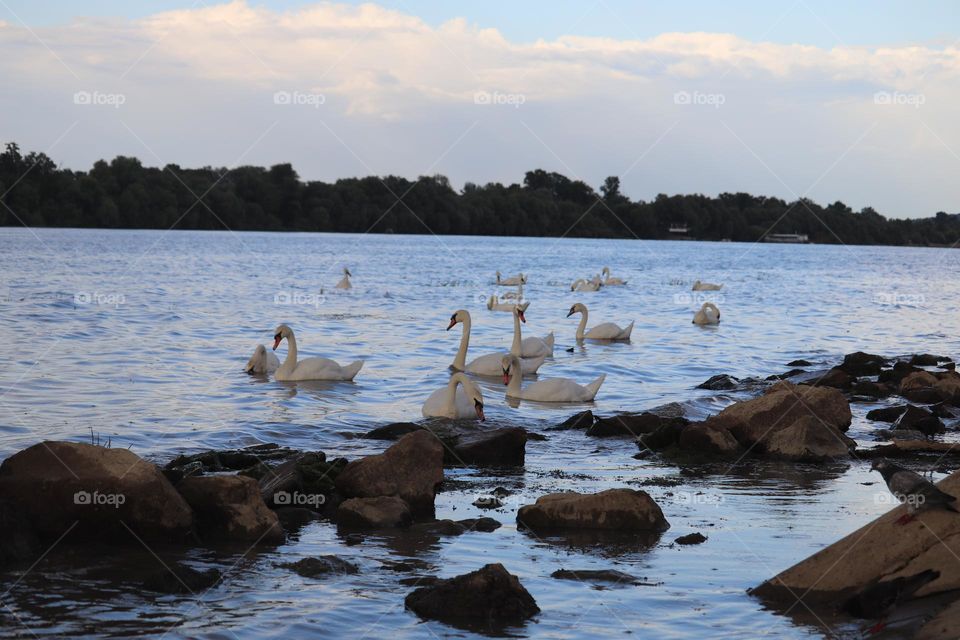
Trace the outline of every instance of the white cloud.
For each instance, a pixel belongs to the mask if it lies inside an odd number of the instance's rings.
[[[958,187],[939,179],[946,164],[959,169],[960,131],[952,115],[960,94],[960,51],[955,47],[819,47],[750,41],[725,33],[666,33],[644,41],[572,36],[526,44],[511,43],[498,32],[455,19],[435,28],[416,17],[375,5],[318,4],[293,12],[276,12],[240,1],[162,13],[137,21],[81,21],[32,33],[16,25],[0,23],[0,97],[5,113],[0,136],[43,150],[76,120],[84,121],[49,153],[80,168],[99,157],[123,153],[187,165],[231,165],[269,129],[242,161],[256,163],[292,161],[305,177],[326,179],[373,171],[413,176],[428,170],[448,173],[455,181],[520,180],[524,170],[538,166],[579,175],[596,185],[606,175],[623,173],[659,138],[670,131],[623,179],[625,191],[638,198],[661,192],[744,190],[791,197],[817,183],[810,196],[823,200],[845,199],[855,207],[870,204],[892,215],[927,215],[939,208],[957,208]],[[116,109],[85,108],[70,99],[78,91],[123,94],[126,102]],[[323,96],[312,103],[277,105],[272,98],[277,91]],[[921,106],[903,97],[878,105],[876,92],[925,97]],[[491,104],[474,104],[478,92],[491,96]],[[677,93],[690,94],[690,104],[676,102]]]

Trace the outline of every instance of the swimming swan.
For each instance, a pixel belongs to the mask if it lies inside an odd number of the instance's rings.
[[[516,276],[504,279],[502,279],[502,275],[500,271],[496,271],[496,284],[503,286],[514,286],[527,283],[527,279],[524,274],[520,273]]]
[[[283,339],[287,339],[288,349],[286,358],[281,366],[275,371],[275,379],[281,381],[325,380],[343,381],[352,381],[363,366],[363,361],[356,361],[344,367],[330,359],[319,357],[311,357],[298,361],[296,340],[292,328],[282,323],[275,331],[273,350],[277,349]]]
[[[717,291],[723,289],[723,284],[716,284],[701,282],[700,280],[696,280],[693,285],[692,290],[695,291]]]
[[[720,320],[720,311],[717,306],[710,302],[705,302],[699,311],[697,311],[693,319],[693,323],[699,325],[708,325],[719,324]]]
[[[520,323],[521,320],[525,323],[524,311],[517,306],[514,311],[514,339],[510,352],[524,359],[552,356],[555,342],[555,337],[553,331],[543,338],[535,337],[522,338],[521,334]]]
[[[572,379],[564,378],[556,378],[533,382],[525,388],[521,388],[521,378],[513,374],[519,366],[519,359],[512,354],[502,357],[503,381],[508,388],[506,394],[508,398],[513,398],[543,402],[592,402],[605,379],[605,374],[601,374],[597,379],[585,386],[579,384]]]
[[[518,305],[513,302],[500,302],[499,297],[493,294],[488,300],[487,305],[488,310],[508,312],[512,312],[514,306],[519,306],[524,313],[531,303],[528,301]]]
[[[585,338],[595,340],[629,340],[634,326],[634,322],[625,328],[609,322],[597,325],[585,332],[588,319],[588,311],[586,306],[581,303],[576,303],[569,309],[568,318],[576,313],[581,313],[581,318],[576,333],[576,339],[579,341]]]
[[[277,370],[280,365],[278,357],[272,352],[268,352],[264,345],[259,344],[255,349],[244,370],[246,373],[259,374],[264,374],[271,373]]]
[[[335,286],[336,289],[351,289],[352,285],[350,279],[352,275],[348,268],[344,268],[343,271],[344,276]]]
[[[582,278],[580,278],[573,282],[570,289],[571,291],[586,292],[598,291],[604,284],[598,278],[588,281]]]
[[[611,277],[609,267],[604,266],[602,273],[605,277],[603,281],[603,286],[620,286],[628,284],[626,281],[616,277]]]
[[[427,417],[441,417],[453,419],[471,419],[476,418],[482,421],[485,420],[482,394],[478,386],[463,373],[456,373],[451,376],[448,385],[434,391],[427,399],[422,407],[422,416]]]
[[[483,355],[473,360],[469,363],[465,363],[469,342],[472,323],[470,313],[465,310],[458,310],[451,317],[448,331],[458,323],[463,323],[463,330],[460,345],[451,367],[456,370],[484,376],[498,376],[502,374],[500,362],[504,352]],[[536,358],[522,359],[521,364],[523,375],[535,374],[546,358],[544,355]],[[514,340],[512,348],[518,355],[521,350],[521,343],[519,335],[519,323],[522,316],[522,310],[520,315],[515,315],[515,321]],[[516,307],[512,306],[511,310]]]

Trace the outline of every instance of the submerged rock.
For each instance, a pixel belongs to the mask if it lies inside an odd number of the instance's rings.
[[[456,521],[447,519],[429,522],[417,523],[411,527],[411,531],[416,531],[438,535],[449,536],[456,536],[472,532],[492,532],[498,529],[502,526],[500,522],[492,518],[485,517],[460,520]]]
[[[70,530],[70,540],[115,541],[137,542],[130,531],[142,540],[180,542],[187,538],[192,528],[193,514],[189,505],[156,466],[126,449],[112,449],[83,443],[46,441],[12,455],[0,464],[0,494],[9,505],[17,510],[42,540],[55,540]]]
[[[584,582],[605,582],[614,583],[614,585],[642,585],[653,586],[653,584],[644,581],[630,574],[615,570],[610,569],[604,570],[568,570],[562,569],[554,571],[550,576],[555,579],[574,580]]]
[[[452,447],[446,450],[447,463],[486,466],[523,466],[525,459],[525,447],[528,437],[526,430],[520,427],[510,427],[463,434],[458,437]]]
[[[405,527],[411,525],[413,518],[409,507],[403,499],[395,496],[382,496],[369,498],[352,498],[341,503],[337,511],[337,522],[339,526],[348,529],[373,529]]]
[[[852,393],[858,396],[874,398],[883,398],[887,397],[893,393],[893,389],[888,386],[888,385],[867,380],[860,380],[855,382],[852,388]]]
[[[325,505],[332,504],[331,498],[335,492],[335,480],[347,463],[346,459],[340,458],[327,462],[324,452],[310,452],[299,454],[275,467],[266,469],[260,476],[259,483],[262,498],[267,505],[273,508],[292,506],[304,506],[321,512]]]
[[[912,405],[907,405],[904,412],[898,417],[893,426],[894,430],[913,430],[918,431],[926,435],[931,435],[944,432],[945,428],[944,423],[936,416],[926,409]]]
[[[673,416],[666,417],[650,412],[646,412],[639,414],[624,414],[598,419],[596,423],[587,430],[586,435],[596,437],[627,436],[635,437],[653,432],[666,425],[674,425],[681,426],[690,423],[686,418]]]
[[[807,383],[813,386],[829,387],[839,389],[849,389],[853,384],[855,377],[851,375],[845,370],[838,367],[834,367],[822,375],[814,378]]]
[[[201,538],[211,541],[236,541],[269,543],[282,541],[285,536],[276,514],[267,507],[261,496],[258,483],[251,478],[235,475],[189,477],[177,485],[177,489],[196,514],[196,525]]]
[[[587,429],[592,426],[596,419],[592,411],[588,409],[579,413],[575,414],[560,424],[553,427],[549,427],[546,431],[573,430],[580,430]]]
[[[376,428],[364,434],[360,437],[364,439],[385,440],[397,440],[407,434],[424,429],[424,427],[415,423],[405,422],[395,423]]]
[[[893,423],[907,410],[907,405],[898,405],[900,406],[886,407],[872,410],[867,413],[866,416],[867,420]]]
[[[916,354],[911,357],[908,364],[919,367],[929,367],[936,366],[943,362],[951,362],[951,358],[944,356],[939,356],[931,354]]]
[[[887,364],[887,359],[881,356],[858,351],[845,356],[842,363],[838,368],[855,377],[876,375],[880,374],[883,366]]]
[[[799,359],[788,363],[786,366],[793,367],[807,367],[812,366],[812,363],[804,359]]]
[[[540,610],[532,596],[520,583],[517,577],[509,573],[501,564],[489,564],[478,570],[416,589],[405,598],[405,606],[421,617],[454,623],[492,627],[521,622],[537,614]]]
[[[521,507],[516,515],[519,526],[535,531],[544,531],[566,529],[617,530],[640,531],[663,531],[670,527],[658,505],[646,492],[632,489],[610,489],[594,494],[583,494],[572,492],[545,495],[538,498],[535,504]]]
[[[297,451],[282,447],[274,443],[264,443],[240,449],[216,450],[209,450],[194,454],[178,456],[165,466],[165,470],[175,470],[200,463],[203,473],[244,470],[253,467],[261,463],[286,459],[298,453]]]
[[[367,498],[385,496],[395,496],[405,500],[415,518],[432,518],[434,514],[434,501],[437,489],[443,480],[443,465],[444,451],[443,446],[435,436],[425,429],[404,436],[382,454],[371,456],[350,462],[337,477],[336,486],[345,497]]]
[[[292,570],[302,577],[317,578],[332,575],[344,575],[357,574],[359,570],[356,565],[333,555],[324,555],[324,556],[304,558],[295,562],[277,564],[278,567]]]
[[[675,543],[682,545],[695,545],[704,543],[708,538],[699,532],[696,532],[675,538]]]
[[[680,431],[678,442],[680,449],[687,452],[708,454],[712,456],[727,456],[739,453],[742,449],[736,439],[728,430],[703,423],[689,425]]]
[[[730,390],[736,388],[739,382],[738,378],[725,374],[720,374],[713,376],[696,387],[699,389],[716,390]]]
[[[892,368],[881,371],[878,377],[878,382],[889,384],[899,387],[903,379],[912,373],[922,371],[922,369],[915,367],[904,361],[898,361],[893,364]]]
[[[178,562],[153,571],[143,579],[142,585],[145,589],[156,592],[168,594],[188,594],[197,595],[215,586],[222,578],[222,573],[218,570],[213,568],[203,571],[199,571]]]
[[[799,418],[786,428],[778,430],[763,440],[763,445],[767,454],[779,458],[804,461],[816,461],[848,457],[856,445],[855,441],[845,436],[839,429],[812,416],[808,415]]]
[[[43,549],[40,540],[26,514],[17,506],[9,502],[0,500],[0,571],[8,567],[30,562],[40,555]]]

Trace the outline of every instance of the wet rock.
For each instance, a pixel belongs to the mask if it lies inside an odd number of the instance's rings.
[[[419,576],[403,578],[398,581],[400,585],[416,587],[425,587],[435,585],[443,580],[436,576],[425,575],[423,576]]]
[[[787,428],[802,417],[811,415],[843,432],[849,427],[852,417],[848,402],[841,392],[831,388],[793,385],[787,382],[781,382],[770,387],[765,394],[753,399],[733,404],[706,421],[708,425],[729,430],[743,447],[751,447],[779,431]]]
[[[956,457],[960,455],[960,448],[954,443],[932,441],[924,439],[916,440],[894,440],[891,444],[879,446],[872,449],[861,452],[860,457],[879,458],[912,458],[920,454],[938,454],[938,459],[950,456]]]
[[[782,380],[786,379],[802,374],[807,373],[802,369],[792,369],[788,371],[781,374],[775,374],[767,377],[766,380],[769,381]]]
[[[327,462],[324,452],[310,452],[299,454],[275,467],[267,469],[258,480],[263,501],[272,507],[303,506],[321,511],[325,505],[331,502],[330,498],[335,492],[335,480],[347,463],[346,459],[340,458]]]
[[[881,429],[876,432],[876,439],[881,440],[924,440],[928,437],[922,432],[908,429],[900,430]]]
[[[351,462],[341,471],[336,480],[337,489],[346,497],[366,497],[395,496],[405,500],[415,518],[432,518],[434,514],[434,500],[437,489],[443,480],[443,466],[444,448],[436,437],[427,431],[421,430],[404,436],[382,454],[371,456]]]
[[[650,412],[646,412],[639,414],[624,414],[598,419],[596,423],[586,431],[586,435],[596,437],[630,436],[635,437],[653,432],[666,425],[675,425],[680,426],[688,424],[688,420],[682,417],[666,417]]]
[[[680,432],[678,443],[681,450],[698,453],[708,454],[714,456],[724,456],[735,455],[742,450],[736,438],[726,429],[711,426],[704,423],[688,425]]]
[[[142,540],[179,542],[185,540],[191,531],[193,516],[190,507],[156,466],[126,449],[113,449],[81,443],[45,441],[11,456],[0,465],[0,495],[28,521],[37,535],[44,541],[57,539],[70,529],[70,541],[84,540],[136,542],[130,531]]]
[[[198,461],[194,461],[179,467],[165,467],[160,470],[168,480],[174,485],[178,484],[183,478],[199,475],[203,475],[204,471],[203,464]]]
[[[638,531],[664,531],[670,526],[655,501],[644,491],[629,489],[610,489],[589,495],[572,492],[545,495],[538,498],[535,504],[522,506],[517,513],[517,522],[521,526],[534,531],[544,531],[566,529],[621,530]]]
[[[463,434],[458,437],[451,450],[447,449],[446,461],[450,464],[458,464],[484,466],[523,466],[525,459],[525,447],[528,437],[526,430],[520,427],[511,427]]]
[[[940,400],[956,405],[960,405],[960,379],[951,377],[939,379],[933,386],[938,395]]]
[[[196,527],[202,539],[210,541],[235,541],[273,543],[282,541],[286,537],[275,513],[268,508],[261,498],[258,483],[251,478],[234,475],[188,477],[177,485],[177,489],[195,513]]]
[[[865,380],[859,380],[854,383],[852,389],[852,393],[858,396],[873,398],[885,398],[892,394],[893,390],[888,385]]]
[[[580,430],[587,429],[592,426],[596,419],[591,410],[586,410],[572,416],[560,424],[549,428],[546,431],[575,430]]]
[[[403,436],[425,428],[415,423],[404,422],[387,425],[373,429],[360,437],[364,439],[383,440],[397,440]]]
[[[853,384],[855,378],[846,371],[838,367],[831,369],[821,376],[815,378],[806,383],[815,386],[829,387],[839,389],[849,389]]]
[[[806,360],[802,359],[798,359],[788,363],[786,366],[793,367],[807,367],[812,366],[812,363]]]
[[[687,426],[683,423],[675,421],[671,421],[663,425],[651,433],[640,436],[637,440],[637,444],[642,450],[661,451],[677,444],[682,432]]]
[[[682,545],[696,545],[704,543],[708,538],[699,532],[696,532],[675,538],[675,543]]]
[[[896,430],[912,430],[919,431],[926,435],[932,435],[938,433],[943,433],[945,429],[944,423],[929,411],[923,408],[908,404],[905,410],[894,423],[893,428]]]
[[[916,634],[913,636],[912,640],[956,640],[957,629],[960,629],[960,600],[957,600],[942,609],[931,619],[923,624]]]
[[[799,418],[786,428],[775,431],[762,441],[765,452],[770,456],[784,459],[806,461],[817,461],[848,457],[856,445],[855,441],[847,437],[837,428],[821,421],[813,416],[807,415]]]
[[[931,367],[939,365],[942,362],[948,362],[952,360],[949,357],[930,354],[916,354],[911,357],[908,364],[919,367]]]
[[[882,368],[887,363],[887,359],[881,356],[858,351],[845,356],[843,362],[838,367],[853,377],[879,375]]]
[[[447,519],[430,522],[418,523],[412,526],[411,530],[431,534],[449,536],[455,536],[476,531],[477,532],[491,532],[497,530],[502,526],[500,522],[492,518],[485,517],[455,521]]]
[[[409,526],[413,519],[409,506],[403,499],[393,496],[381,496],[369,498],[355,498],[349,499],[340,504],[337,513],[337,522],[339,526],[348,529],[369,529],[396,528]]]
[[[283,507],[274,510],[281,525],[286,531],[294,531],[313,521],[318,519],[320,516],[319,512],[303,507]]]
[[[146,590],[168,594],[185,594],[198,595],[210,589],[220,582],[223,574],[217,569],[211,569],[200,571],[179,563],[175,563],[156,570],[145,577],[141,584]]]
[[[914,402],[926,403],[931,402],[936,402],[942,399],[938,393],[933,388],[938,381],[934,375],[925,371],[916,371],[905,376],[900,384],[899,391],[900,395]]]
[[[416,589],[405,598],[406,607],[421,617],[459,624],[495,626],[521,622],[537,614],[540,610],[534,599],[520,583],[516,576],[511,575],[500,563],[487,565],[476,571]]]
[[[912,373],[922,371],[922,369],[915,367],[904,361],[896,361],[893,365],[891,369],[886,369],[881,372],[878,377],[878,382],[889,384],[899,387],[903,379]]]
[[[399,573],[410,573],[420,571],[427,571],[433,568],[428,562],[417,558],[409,558],[402,560],[380,560],[383,567],[388,570]]]
[[[304,558],[295,562],[277,564],[278,567],[289,569],[306,578],[319,578],[334,575],[348,575],[357,574],[359,570],[357,566],[334,555],[324,555],[324,556]]]
[[[913,522],[901,526],[895,522],[906,513],[907,505],[899,505],[871,522],[758,586],[752,593],[772,603],[781,602],[796,603],[798,594],[802,594],[803,604],[815,610],[819,604],[834,608],[841,599],[861,590],[868,585],[905,576],[913,576],[925,570],[941,571],[942,575],[916,592],[919,597],[960,588],[960,572],[950,567],[957,567],[954,548],[960,536],[960,517],[951,511],[936,509],[921,512]],[[937,484],[939,489],[951,495],[960,496],[960,472],[956,472]],[[871,499],[868,493],[863,500]]]
[[[954,419],[960,416],[958,409],[950,407],[946,402],[941,402],[928,407],[932,414],[942,419]]]
[[[956,363],[954,362],[950,362],[939,365],[940,370],[941,369],[951,371],[955,371],[956,369]]]
[[[502,507],[503,505],[502,501],[497,496],[482,496],[473,501],[472,505],[482,509],[493,509]]]
[[[261,463],[286,459],[297,454],[297,451],[285,448],[273,443],[265,443],[240,449],[220,450],[211,450],[189,455],[180,455],[166,465],[165,469],[172,470],[185,467],[194,463],[200,463],[204,472],[240,471],[257,465]]]
[[[26,514],[16,505],[6,501],[0,501],[0,571],[12,566],[28,563],[39,557],[43,549],[40,540]]]
[[[555,579],[572,580],[583,582],[603,582],[612,583],[615,585],[651,585],[632,575],[619,571],[610,569],[606,570],[587,570],[585,569],[573,570],[562,569],[554,571],[550,576]]]
[[[906,411],[907,405],[898,405],[900,406],[885,407],[869,411],[866,415],[867,420],[893,423]]]
[[[720,374],[711,377],[706,381],[697,386],[698,389],[717,390],[730,390],[736,388],[739,382],[738,378],[725,374]]]

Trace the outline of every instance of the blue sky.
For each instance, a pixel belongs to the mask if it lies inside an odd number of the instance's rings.
[[[525,171],[541,167],[599,186],[606,176],[619,175],[624,194],[649,201],[659,194],[745,192],[793,200],[804,196],[825,204],[840,200],[857,210],[869,206],[891,217],[918,217],[960,210],[960,119],[960,2],[843,2],[816,0],[697,2],[487,0],[483,2],[391,0],[365,5],[352,0],[328,3],[282,0],[0,1],[0,142],[17,141],[23,149],[44,151],[62,166],[86,170],[97,160],[128,154],[151,165],[214,166],[291,163],[304,179],[330,180],[361,175],[447,175],[453,184],[522,181]]]
[[[648,38],[664,32],[700,31],[730,33],[752,40],[768,40],[781,43],[801,43],[829,47],[839,44],[860,45],[886,45],[925,42],[954,42],[957,38],[956,28],[960,21],[960,3],[953,0],[861,0],[857,1],[819,0],[727,0],[646,1],[628,0],[413,0],[385,1],[382,5],[416,15],[434,25],[460,16],[483,27],[495,27],[511,40],[532,41],[540,38],[551,39],[568,34],[629,38]],[[62,24],[79,17],[114,17],[139,18],[163,11],[215,4],[212,0],[185,1],[181,0],[4,0],[0,5],[0,19],[14,21],[17,17],[32,26]],[[264,0],[250,4],[282,11],[312,4],[301,0]],[[347,0],[347,4],[364,4],[358,0]]]

